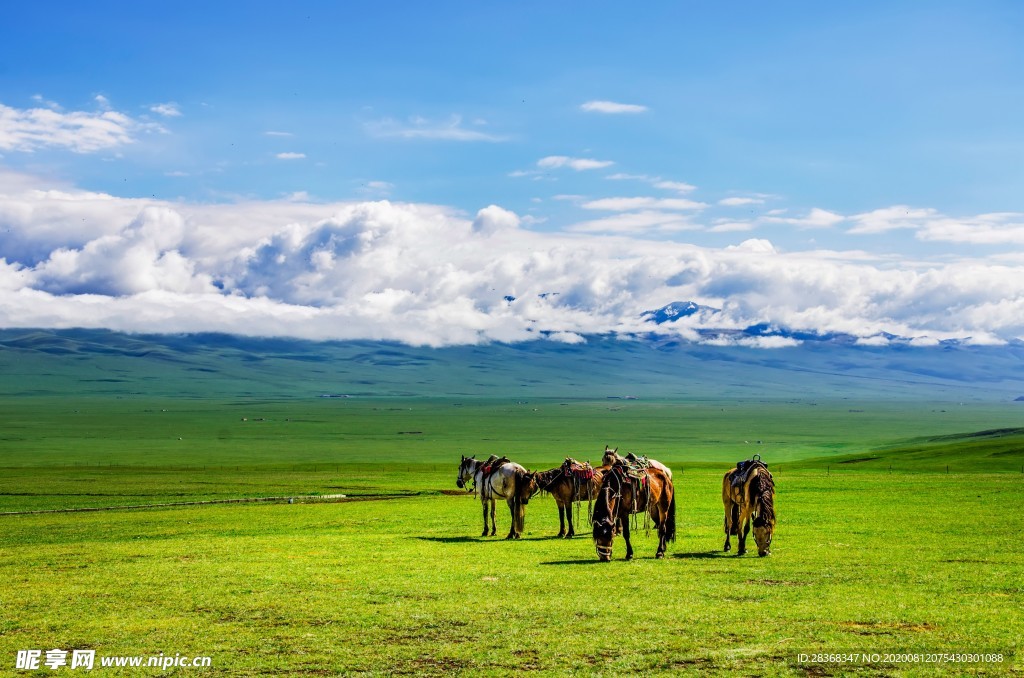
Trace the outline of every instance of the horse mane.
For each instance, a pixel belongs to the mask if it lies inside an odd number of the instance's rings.
[[[774,483],[770,474],[765,470],[759,469],[750,480],[751,499],[754,500],[758,508],[758,517],[772,525],[776,522],[776,518],[774,506]]]

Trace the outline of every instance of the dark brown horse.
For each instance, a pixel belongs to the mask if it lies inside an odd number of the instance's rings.
[[[620,460],[604,473],[593,513],[593,538],[600,561],[611,561],[616,521],[621,522],[623,536],[626,543],[626,560],[632,559],[633,551],[630,540],[629,515],[636,513],[648,513],[658,529],[659,542],[655,558],[663,558],[669,541],[674,541],[676,532],[675,517],[676,508],[674,487],[666,472],[653,466],[642,468],[629,465]]]
[[[573,502],[592,501],[597,498],[603,473],[603,468],[593,469],[589,463],[581,463],[567,456],[562,466],[534,474],[538,489],[551,494],[558,508],[560,527],[557,537],[572,538],[575,534],[572,509]]]
[[[725,514],[724,521],[725,536],[724,551],[730,551],[730,536],[735,534],[738,538],[737,556],[745,555],[746,549],[746,538],[750,530],[752,520],[754,534],[759,556],[769,555],[776,519],[774,504],[774,482],[771,474],[765,465],[757,464],[748,473],[744,482],[733,484],[738,471],[736,467],[732,469],[723,477],[722,496]]]

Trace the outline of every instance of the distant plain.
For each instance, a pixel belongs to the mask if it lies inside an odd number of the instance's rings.
[[[686,672],[788,675],[964,673],[967,669],[999,674],[1020,670],[1024,569],[1016,509],[1024,499],[1024,406],[1015,351],[924,354],[841,350],[695,352],[674,347],[597,342],[591,349],[557,346],[480,347],[441,350],[371,345],[324,345],[210,337],[203,339],[5,330],[0,336],[0,363],[6,376],[0,395],[0,513],[266,497],[294,497],[297,503],[235,504],[0,516],[1,661],[26,648],[92,648],[103,654],[187,653],[212,656],[216,674],[410,673],[439,674]],[[665,561],[652,560],[655,541],[638,526],[637,561],[625,563],[620,539],[611,565],[598,564],[584,518],[575,541],[556,540],[557,514],[549,497],[529,502],[524,540],[481,539],[480,504],[453,485],[460,455],[505,454],[533,469],[550,468],[567,456],[597,461],[605,444],[653,456],[673,466],[680,495],[678,537]],[[778,484],[779,527],[771,558],[722,554],[721,473],[756,452],[769,462]],[[1005,661],[981,666],[906,664],[841,667],[798,663],[800,652],[998,652]],[[344,493],[340,504],[306,500]],[[507,508],[498,507],[499,531],[508,526]]]

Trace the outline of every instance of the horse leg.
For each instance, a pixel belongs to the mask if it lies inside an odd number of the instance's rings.
[[[750,512],[747,510],[743,510],[740,515],[739,525],[737,527],[738,543],[737,556],[743,556],[746,552],[746,541],[750,528]]]
[[[490,536],[496,536],[496,520],[495,518],[496,502],[492,497],[489,501],[490,511],[490,517],[491,525]]]
[[[624,538],[626,546],[626,554],[625,559],[630,561],[633,557],[633,550],[631,545],[630,536],[629,518],[628,516],[622,521],[622,534]]]
[[[650,512],[650,516],[657,527],[659,539],[658,547],[656,553],[656,559],[664,558],[667,547],[667,512],[660,510],[660,506],[654,505]]]
[[[730,538],[732,531],[731,519],[733,511],[732,507],[726,504],[724,514],[724,522],[725,540],[723,548],[724,553],[731,550]]]
[[[488,536],[488,526],[487,519],[488,521],[487,510],[487,499],[481,498],[482,511],[483,515],[483,531],[481,535],[483,537]]]
[[[572,538],[575,534],[573,519],[572,501],[570,500],[566,505],[566,515],[568,523],[568,531],[564,538]]]
[[[514,539],[516,535],[516,528],[517,518],[513,500],[510,499],[506,501],[510,511],[511,519],[510,531],[505,539],[508,540]]]
[[[565,520],[565,507],[559,502],[558,506],[560,526],[560,530],[556,536],[559,538],[564,537],[566,533]]]
[[[515,539],[520,539],[525,529],[525,506],[521,501],[517,500],[515,501],[516,515],[516,532]]]

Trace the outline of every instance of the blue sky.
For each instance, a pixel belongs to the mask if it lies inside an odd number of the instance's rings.
[[[111,196],[137,212],[149,205],[183,213],[186,234],[218,225],[195,216],[201,209],[286,202],[303,205],[293,217],[282,211],[280,229],[293,219],[327,217],[306,208],[386,199],[396,204],[439,206],[454,218],[472,221],[491,204],[513,213],[517,230],[606,244],[609,238],[707,248],[716,253],[740,246],[794,255],[824,251],[815,261],[872,257],[877,268],[1019,265],[1024,236],[1024,46],[1024,7],[1017,2],[713,3],[678,2],[629,7],[623,3],[65,3],[13,4],[0,25],[0,163],[10,186]],[[21,220],[7,228],[22,233],[0,255],[26,275],[45,262],[44,243],[26,244],[41,225]],[[72,250],[89,245],[86,237],[66,231],[45,245]],[[201,271],[201,253],[175,242],[169,247]],[[119,213],[91,235],[122,233]],[[1018,325],[1005,323],[983,331],[1014,338]],[[1015,291],[991,304],[1021,302]],[[228,273],[208,270],[221,287]]]

